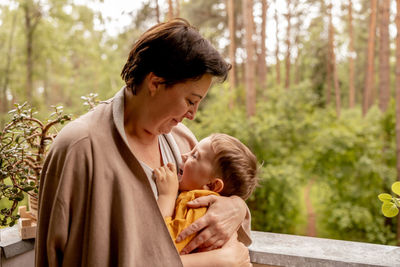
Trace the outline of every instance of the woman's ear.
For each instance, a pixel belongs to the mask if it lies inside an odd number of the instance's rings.
[[[145,77],[146,81],[150,95],[150,96],[154,96],[160,88],[160,87],[164,85],[164,79],[158,76],[157,76],[152,72],[151,72]]]
[[[210,183],[204,186],[203,185],[203,189],[210,190],[215,192],[218,193],[222,191],[224,187],[224,183],[222,179],[218,178],[214,178]]]

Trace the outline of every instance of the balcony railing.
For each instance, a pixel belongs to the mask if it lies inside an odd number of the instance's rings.
[[[400,267],[400,247],[373,244],[358,242],[354,242],[281,234],[252,231],[253,244],[249,247],[251,260],[252,260],[254,267],[269,266],[305,266],[309,267],[320,266],[347,266],[351,267],[382,266],[387,266]],[[18,228],[15,226],[10,228],[1,229],[0,234],[1,239],[0,243],[1,251],[1,267],[14,267],[20,266],[29,267],[34,266],[34,240],[23,240],[19,237]]]

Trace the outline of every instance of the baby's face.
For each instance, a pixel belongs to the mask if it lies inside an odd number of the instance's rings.
[[[182,155],[182,160],[183,162],[180,171],[184,172],[181,174],[179,188],[181,191],[185,191],[199,189],[205,189],[205,186],[210,183],[216,174],[214,166],[215,153],[212,149],[211,145],[211,141],[209,137],[207,137],[199,142],[192,151],[186,154]]]

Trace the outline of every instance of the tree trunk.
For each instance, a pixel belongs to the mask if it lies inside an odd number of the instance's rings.
[[[46,59],[44,69],[43,86],[44,91],[43,89],[44,102],[47,103],[52,103],[50,95],[49,80],[49,75],[48,75],[50,68],[50,59]]]
[[[180,0],[175,0],[175,17],[179,17],[180,15]]]
[[[38,6],[35,6],[35,3],[31,0],[26,0],[23,5],[24,14],[25,18],[26,42],[26,96],[29,103],[32,99],[33,87],[33,71],[34,67],[33,54],[34,49],[33,48],[33,42],[34,32],[39,21],[41,17],[41,14]]]
[[[390,74],[389,59],[390,55],[389,38],[389,20],[390,0],[381,0],[379,7],[380,7],[380,19],[379,28],[380,36],[379,59],[379,105],[380,109],[384,112],[387,110],[389,102],[390,96]]]
[[[336,59],[334,48],[335,48],[334,43],[334,29],[332,19],[332,3],[330,3],[328,7],[329,29],[329,50],[330,58],[328,63],[330,67],[329,69],[333,72],[333,82],[335,89],[335,100],[337,117],[340,117],[341,107],[341,101],[339,84],[337,72]],[[332,81],[328,80],[329,85],[330,85]]]
[[[168,0],[168,7],[169,5],[168,12],[168,20],[172,20],[173,18],[173,13],[174,15],[173,8],[173,4],[172,0]]]
[[[255,115],[256,95],[255,91],[254,78],[255,67],[254,62],[254,54],[253,31],[254,27],[253,14],[253,0],[242,0],[244,17],[245,31],[245,44],[247,57],[246,60],[245,72],[246,78],[245,77],[246,84],[245,82],[246,94],[246,102],[247,116],[250,117]]]
[[[31,102],[32,98],[32,93],[33,87],[32,83],[33,77],[32,79],[33,73],[32,51],[33,34],[31,17],[30,12],[31,8],[28,3],[24,6],[25,14],[25,18],[26,40],[26,95],[28,102]]]
[[[336,109],[337,116],[339,119],[341,112],[341,95],[340,90],[338,77],[337,70],[336,61],[336,57],[333,49],[332,59],[333,75],[335,91]],[[333,25],[332,26],[333,28]]]
[[[396,144],[397,142],[396,151],[397,160],[396,158],[397,176],[397,180],[400,181],[400,0],[396,0],[397,9],[396,20],[397,33],[396,38],[396,69],[395,73],[396,81],[395,79],[396,93]],[[400,218],[398,218],[397,223],[397,245],[400,246]]]
[[[348,8],[349,16],[348,15],[349,22],[348,20],[349,26],[349,36],[350,40],[349,45],[349,53],[350,51],[349,60],[349,76],[350,74],[349,81],[349,106],[350,108],[354,108],[355,104],[355,97],[354,76],[355,71],[354,62],[354,58],[356,51],[355,53],[354,46],[353,26],[352,7],[352,0],[349,0],[349,4]]]
[[[285,76],[286,74],[285,83],[285,87],[287,90],[290,86],[290,75],[291,61],[290,63],[291,57],[291,43],[290,39],[291,35],[291,19],[292,15],[291,4],[291,0],[287,0],[288,13],[287,14],[287,24],[286,42],[287,48],[285,61],[286,71]]]
[[[369,30],[368,44],[367,55],[367,60],[365,78],[365,82],[363,98],[363,106],[362,110],[364,116],[368,111],[372,103],[372,94],[374,78],[374,54],[375,44],[376,22],[376,12],[377,0],[371,0],[371,10]]]
[[[160,16],[159,5],[158,0],[155,0],[155,5],[156,13],[157,23],[160,23]]]
[[[8,45],[7,57],[5,65],[4,74],[4,81],[1,90],[1,100],[2,98],[1,112],[7,112],[9,108],[8,103],[7,95],[6,93],[10,78],[10,72],[11,62],[12,58],[11,57],[12,53],[13,41],[16,25],[17,12],[14,12],[10,33]]]
[[[268,6],[266,2],[266,0],[262,0],[262,4],[261,29],[261,51],[258,63],[259,63],[258,70],[259,68],[259,82],[260,86],[264,91],[266,88],[266,77],[267,73],[266,56],[266,41],[265,43],[266,37],[266,20],[267,20],[266,16],[268,8]]]
[[[327,8],[328,16],[328,47],[327,68],[327,79],[326,83],[327,87],[326,92],[326,105],[329,106],[331,102],[332,92],[332,85],[333,59],[333,27],[331,27],[332,21],[332,6],[330,3]]]
[[[277,10],[276,6],[277,2],[276,0],[275,3],[275,10],[274,17],[276,25],[276,48],[275,52],[276,62],[276,76],[278,86],[281,82],[280,66],[279,53],[279,27],[278,22],[279,24]]]
[[[294,46],[297,47],[297,55],[296,57],[294,66],[295,70],[295,84],[298,85],[300,81],[300,70],[299,66],[300,58],[299,39],[300,39],[300,25],[298,22],[297,26],[298,24],[296,31],[296,35],[294,43]]]
[[[233,92],[237,86],[236,67],[236,46],[235,35],[236,31],[235,26],[234,2],[234,0],[227,0],[226,2],[228,18],[229,32],[230,43],[229,48],[229,56],[232,67],[230,71],[229,80],[231,94],[231,98],[229,104],[230,108],[233,108],[234,104],[233,97]]]

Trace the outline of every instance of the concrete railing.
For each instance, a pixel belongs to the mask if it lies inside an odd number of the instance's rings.
[[[252,262],[257,263],[253,266],[305,266],[309,267],[324,266],[347,266],[351,267],[366,266],[400,266],[400,247],[357,242],[353,242],[319,238],[263,232],[252,231],[253,244],[249,248]]]
[[[272,233],[252,231],[253,244],[249,247],[251,260],[252,260],[254,267],[269,266],[305,266],[309,267],[320,266],[347,266],[351,267],[380,266],[387,266],[400,267],[400,247],[383,245],[327,239]],[[34,267],[34,240],[23,240],[19,237],[18,228],[15,226],[10,228],[1,229],[0,234],[1,239],[0,243],[1,251],[1,267]]]

